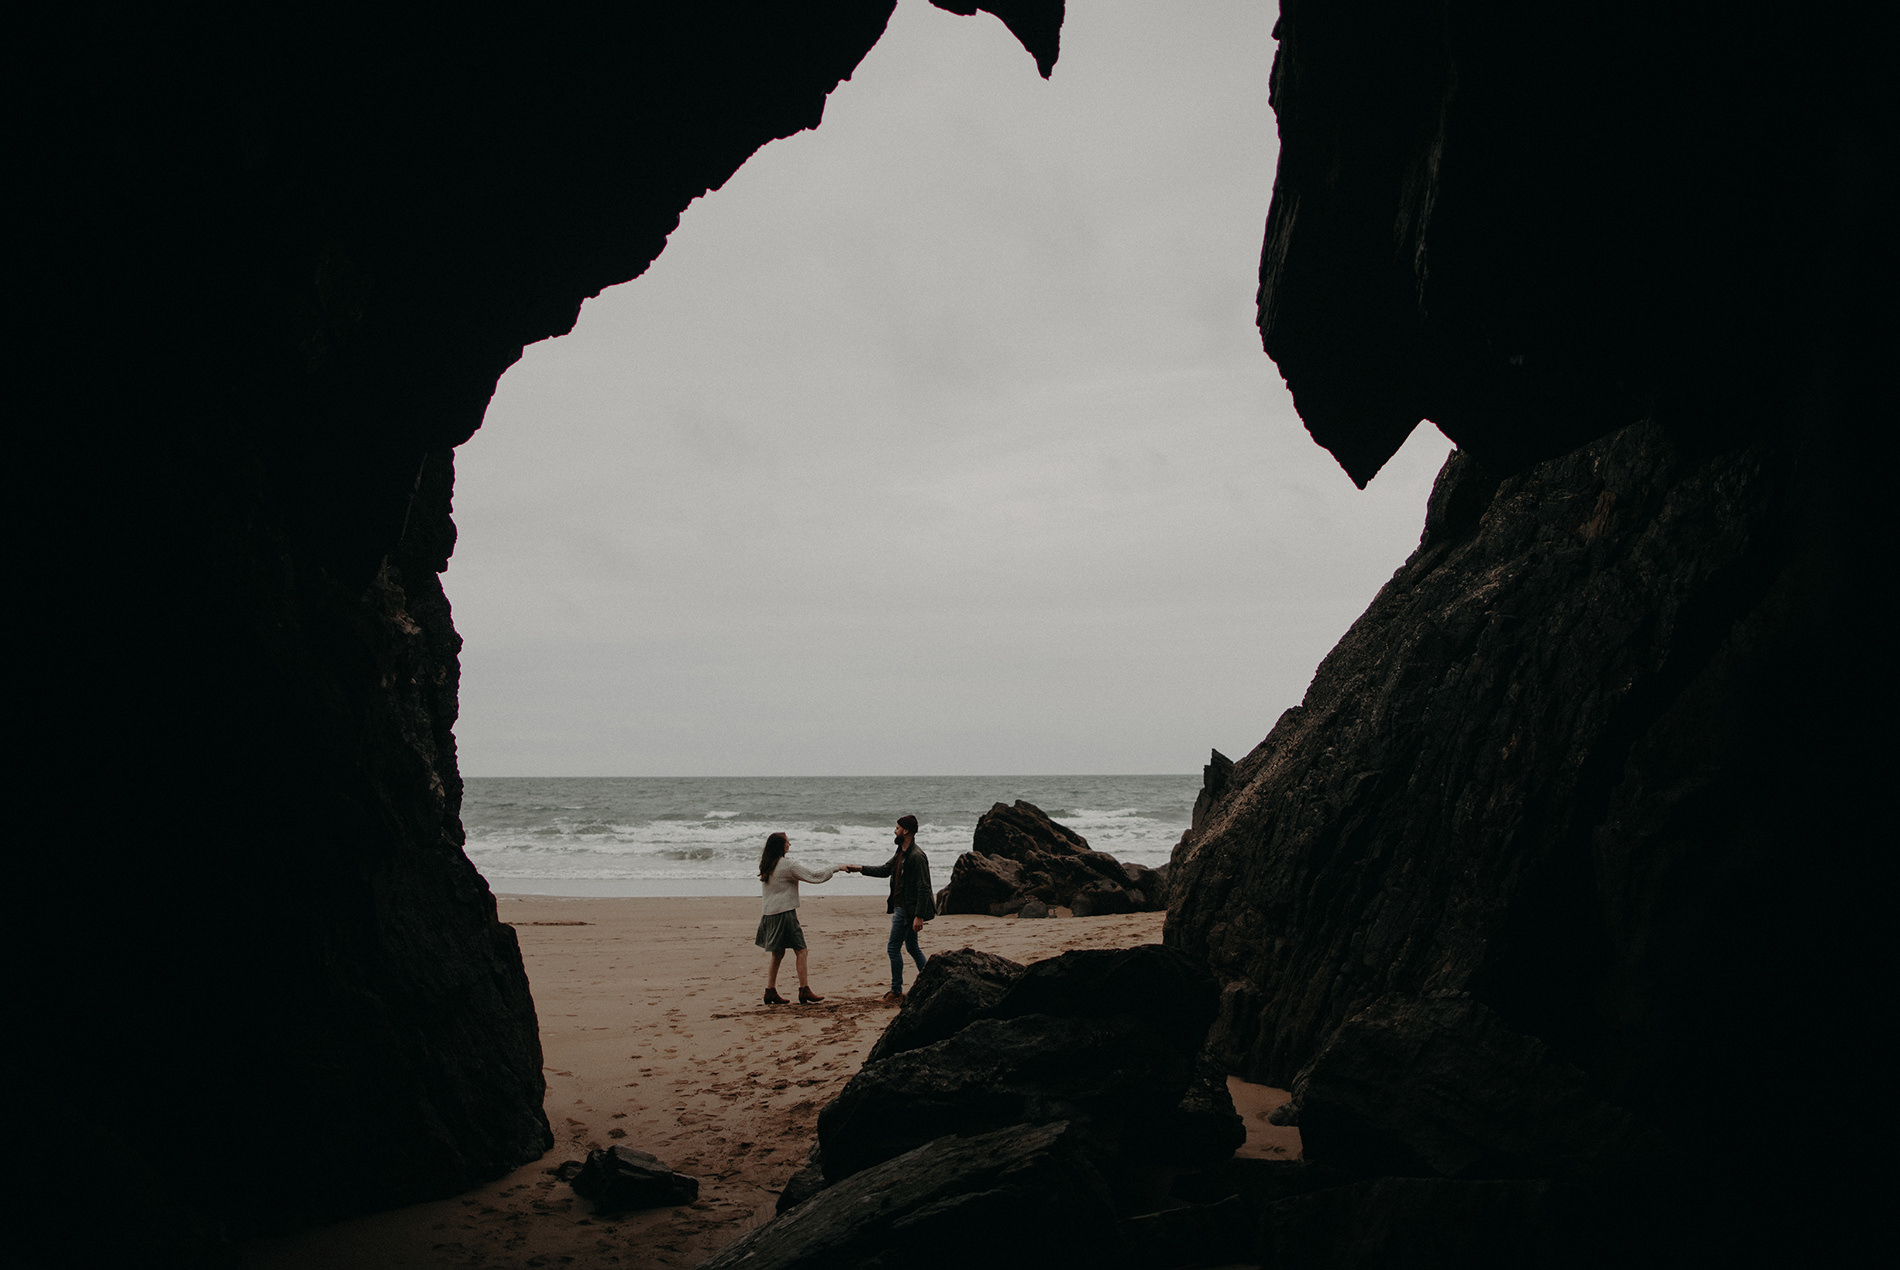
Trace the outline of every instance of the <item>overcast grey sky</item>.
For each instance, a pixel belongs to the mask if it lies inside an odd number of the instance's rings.
[[[770,145],[693,207],[648,273],[587,303],[572,335],[533,346],[501,382],[482,429],[457,452],[458,545],[446,583],[465,646],[458,741],[466,775],[856,775],[1193,772],[1213,746],[1239,758],[1301,697],[1320,659],[1417,543],[1430,482],[1449,445],[1427,424],[1364,493],[1307,437],[1253,324],[1257,265],[1277,150],[1267,90],[1274,5],[1216,0],[1072,3],[1052,81],[989,14],[966,19],[903,0],[883,40],[829,100],[822,127]]]

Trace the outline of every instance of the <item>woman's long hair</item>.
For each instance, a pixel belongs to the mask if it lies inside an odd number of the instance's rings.
[[[787,835],[782,832],[774,832],[768,836],[761,855],[759,870],[761,881],[769,881],[777,863],[787,852],[789,843]]]

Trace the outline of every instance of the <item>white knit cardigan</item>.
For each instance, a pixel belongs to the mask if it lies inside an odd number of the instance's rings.
[[[831,879],[837,871],[835,866],[817,870],[809,869],[786,856],[778,861],[769,880],[762,881],[763,915],[768,916],[798,908],[799,903],[799,882],[824,883]]]

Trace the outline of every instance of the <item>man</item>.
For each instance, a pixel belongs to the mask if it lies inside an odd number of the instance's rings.
[[[898,819],[894,835],[895,853],[885,865],[861,866],[856,870],[867,876],[891,878],[887,911],[893,916],[888,946],[892,977],[890,991],[881,1000],[897,1004],[903,1000],[903,952],[907,950],[920,974],[927,961],[919,946],[918,935],[926,921],[934,919],[936,910],[927,857],[914,843],[919,821],[908,813]]]

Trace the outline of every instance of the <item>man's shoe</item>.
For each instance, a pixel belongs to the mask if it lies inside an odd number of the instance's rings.
[[[900,1003],[903,999],[903,992],[894,990],[885,994],[881,999],[884,1003]]]
[[[786,998],[782,997],[774,988],[768,988],[765,993],[763,999],[763,1003],[769,1005],[785,1004],[789,1003]]]

